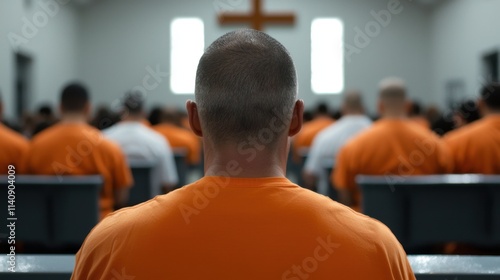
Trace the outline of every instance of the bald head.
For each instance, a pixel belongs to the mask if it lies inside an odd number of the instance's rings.
[[[403,80],[398,78],[388,78],[381,81],[379,87],[380,94],[380,98],[383,100],[405,100],[406,98],[406,88],[405,84]]]
[[[388,78],[381,81],[379,85],[379,108],[381,115],[405,115],[407,108],[406,108],[408,104],[406,100],[406,87],[405,83],[402,79],[398,78]]]
[[[218,39],[210,45],[200,60],[197,71],[195,95],[204,136],[209,138],[212,142],[221,144],[246,140],[250,137],[254,137],[262,130],[270,127],[270,122],[280,114],[278,118],[282,120],[291,118],[297,94],[297,80],[294,64],[290,55],[283,45],[265,33],[253,30],[240,30],[228,33]],[[274,137],[270,144],[276,141],[278,137]]]
[[[351,91],[347,91],[344,95],[343,106],[342,110],[344,115],[353,114],[360,114],[364,112],[363,102],[362,99],[362,95],[360,91],[352,90]]]

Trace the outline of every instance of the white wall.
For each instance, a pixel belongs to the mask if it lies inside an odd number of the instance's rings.
[[[52,0],[36,0],[29,6],[25,6],[25,1],[0,0],[0,89],[2,93],[6,119],[14,117],[15,109],[15,90],[14,86],[15,52],[9,36],[16,34],[18,39],[22,37],[23,41],[18,50],[23,53],[30,55],[34,59],[33,70],[32,96],[27,101],[32,110],[42,102],[49,102],[55,105],[61,88],[65,82],[77,78],[78,38],[78,14],[70,4],[66,4],[67,0],[60,0],[56,2]],[[23,21],[24,17],[37,29],[27,29],[28,24]],[[53,3],[44,9],[39,3]]]
[[[170,72],[169,53],[170,44],[169,31],[172,18],[184,16],[194,16],[202,18],[205,22],[206,46],[221,35],[239,26],[221,27],[217,22],[214,1],[198,0],[146,0],[142,1],[124,0],[100,0],[82,9],[80,41],[79,74],[92,90],[95,103],[109,103],[115,101],[128,89],[141,84],[144,77],[148,75],[145,67],[160,68],[162,72]],[[393,15],[392,19],[360,54],[353,55],[345,67],[345,80],[346,88],[359,88],[367,94],[366,102],[371,112],[375,111],[376,87],[380,79],[394,74],[406,79],[412,96],[422,101],[430,98],[430,40],[429,12],[408,0],[401,0],[402,10],[398,15]],[[375,20],[369,12],[387,9],[387,3],[397,0],[316,0],[312,1],[296,0],[264,0],[266,11],[291,11],[298,15],[296,27],[268,27],[264,30],[279,40],[289,49],[295,60],[298,70],[300,86],[300,97],[306,101],[306,105],[313,106],[318,100],[326,100],[338,107],[340,96],[319,96],[311,93],[310,76],[310,24],[314,17],[341,17],[345,24],[345,42],[354,46],[355,27],[365,28],[366,24]],[[168,104],[176,106],[184,106],[185,101],[193,95],[175,95],[170,91],[169,79],[165,78],[156,89],[149,92],[148,104]],[[215,0],[234,11],[246,11],[250,10],[249,1],[235,0]]]
[[[83,8],[75,8],[72,4],[59,4],[60,11],[47,17],[48,21],[35,35],[22,45],[20,51],[34,56],[34,73],[33,96],[27,101],[32,109],[43,102],[57,103],[57,98],[63,83],[76,78],[84,80],[92,90],[95,103],[108,103],[118,99],[127,89],[140,84],[148,74],[147,67],[158,68],[163,72],[169,72],[170,23],[173,18],[181,16],[198,16],[205,21],[206,45],[224,33],[236,27],[220,27],[217,22],[214,1],[196,0],[187,1],[179,0],[99,0]],[[392,21],[358,54],[354,54],[345,66],[345,88],[359,88],[367,94],[366,102],[370,111],[375,112],[376,86],[379,80],[393,74],[407,79],[411,96],[427,104],[435,103],[445,107],[445,83],[451,79],[464,79],[468,96],[474,97],[482,83],[481,56],[490,51],[500,48],[500,37],[495,34],[495,27],[500,26],[500,18],[496,15],[500,8],[500,0],[451,0],[445,1],[430,11],[408,0],[400,0],[404,11],[392,17]],[[267,27],[266,31],[279,40],[290,50],[297,64],[300,86],[300,95],[310,107],[320,100],[328,100],[332,105],[339,106],[340,96],[325,96],[312,94],[310,86],[310,23],[314,17],[341,17],[345,24],[345,43],[355,46],[356,27],[363,28],[374,19],[370,12],[388,8],[387,4],[394,0],[322,0],[307,1],[295,0],[265,0],[266,11],[292,11],[298,15],[296,27]],[[30,7],[25,7],[24,1],[0,0],[0,89],[3,95],[6,117],[14,117],[14,51],[9,41],[9,34],[14,33],[23,37],[24,16],[32,23],[35,15],[45,12],[39,3],[49,3],[55,0],[35,0]],[[193,95],[175,95],[170,91],[169,78],[164,78],[157,88],[149,93],[148,104],[168,104],[182,107],[186,99]],[[244,12],[250,9],[247,0],[215,0],[228,10]],[[57,0],[62,3],[69,0]]]
[[[467,97],[475,98],[485,79],[482,72],[481,60],[483,55],[493,50],[500,50],[500,38],[498,30],[500,26],[500,0],[449,0],[438,6],[434,11],[432,15],[432,93],[431,97],[433,101],[443,106],[445,105],[445,86],[447,81],[451,79],[461,79],[465,81]]]

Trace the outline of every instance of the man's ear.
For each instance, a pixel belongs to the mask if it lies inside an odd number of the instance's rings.
[[[186,107],[188,115],[189,124],[192,130],[197,136],[202,137],[203,137],[203,135],[200,121],[196,103],[194,101],[188,100],[186,103]]]
[[[303,100],[297,100],[295,104],[293,112],[290,126],[288,134],[289,138],[297,134],[301,129],[303,124],[304,104]]]

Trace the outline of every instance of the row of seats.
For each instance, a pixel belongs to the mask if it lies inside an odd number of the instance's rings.
[[[407,257],[418,280],[448,280],[452,279],[469,280],[485,280],[500,279],[500,257],[468,256],[462,256],[412,255]],[[17,264],[16,273],[8,272],[8,256],[0,255],[0,278],[4,279],[19,280],[40,280],[44,279],[59,280],[69,280],[75,263],[75,257],[72,255],[18,255],[16,260]]]
[[[15,178],[15,208],[16,240],[29,244],[40,246],[49,250],[55,250],[65,247],[79,247],[89,232],[99,221],[99,194],[103,184],[103,178],[99,175],[79,176],[44,176],[20,175]],[[128,205],[132,206],[148,200],[161,193],[161,185],[158,174],[157,163],[141,160],[135,160],[130,162],[135,185],[131,188]],[[187,166],[185,162],[185,154],[175,154],[176,164],[180,174],[178,188],[186,183]],[[7,221],[8,215],[8,201],[5,199],[0,201],[0,216],[0,220]],[[0,176],[0,189],[7,194],[8,180],[7,176]],[[0,231],[0,244],[8,238],[8,229],[4,226]]]
[[[54,248],[73,245],[80,245],[88,233],[99,221],[100,210],[98,197],[103,184],[101,176],[41,176],[24,175],[16,177],[14,184],[15,188],[15,209],[12,209],[14,215],[10,216],[8,210],[8,199],[0,199],[0,220],[5,221],[9,218],[15,223],[15,236],[17,244],[21,241],[30,244],[42,245],[49,248]],[[7,194],[8,182],[7,176],[0,176],[0,192]],[[9,229],[4,226],[0,230],[0,234],[4,242],[10,233]]]
[[[433,175],[402,178],[393,178],[385,176],[358,176],[358,183],[363,193],[362,212],[381,221],[390,228],[409,253],[414,248],[448,242],[460,242],[484,246],[500,246],[500,176],[484,175]],[[80,245],[89,231],[98,221],[98,196],[103,180],[97,176],[80,177],[76,176],[32,176],[27,175],[16,177],[16,238],[25,242],[46,244],[47,246]],[[138,186],[132,188],[136,192],[144,192],[142,197],[133,193],[131,203],[139,203],[151,197],[152,188],[145,188],[153,179],[151,166],[145,162],[133,169],[135,174],[143,174],[145,178],[137,177]],[[7,177],[3,176],[0,180],[0,186],[6,194],[7,188]],[[8,211],[0,211],[0,219],[6,221]],[[0,200],[0,209],[7,209],[7,200]],[[8,236],[7,228],[3,227],[0,232],[4,239]]]
[[[416,248],[449,242],[455,242],[487,247],[500,246],[500,175],[430,175],[405,177],[393,176],[357,176],[357,183],[360,187],[363,195],[362,212],[381,221],[389,227],[408,252]]]

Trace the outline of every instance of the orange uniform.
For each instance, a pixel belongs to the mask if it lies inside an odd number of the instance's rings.
[[[461,173],[496,174],[500,174],[500,115],[491,115],[449,133],[445,135],[444,140],[446,144],[449,148],[454,162],[454,173]]]
[[[380,119],[370,128],[361,133],[345,145],[341,150],[337,159],[337,165],[330,178],[336,188],[354,191],[354,208],[359,207],[361,198],[354,179],[358,175],[386,175],[389,182],[403,181],[407,176],[433,174],[442,174],[451,172],[453,166],[449,152],[442,141],[432,132],[411,120],[397,119]]]
[[[124,156],[118,145],[104,138],[100,131],[86,124],[65,123],[61,123],[45,130],[36,136],[32,141],[27,163],[27,170],[30,174],[47,175],[83,175],[100,174],[104,180],[104,184],[101,194],[100,204],[102,217],[111,212],[114,206],[114,190],[122,188],[127,188],[131,186],[133,182],[131,173]]]
[[[285,178],[247,178],[205,177],[198,181],[168,194],[157,197],[143,204],[114,212],[93,229],[77,254],[72,280],[127,279],[291,279],[415,279],[403,248],[385,225],[327,198],[293,184]]]
[[[293,144],[294,142],[294,148],[296,153],[298,154],[298,151],[303,148],[309,148],[311,145],[316,135],[322,130],[334,123],[333,119],[326,117],[318,117],[313,120],[304,124],[301,130],[294,139]]]
[[[9,169],[8,168],[9,165],[13,165],[15,169],[16,174],[22,173],[25,170],[24,161],[29,149],[29,144],[28,140],[21,135],[0,123],[0,174],[7,174]]]
[[[168,141],[172,148],[183,148],[187,150],[187,162],[193,165],[200,163],[201,149],[201,144],[199,138],[190,131],[186,129],[182,128],[176,126],[171,124],[164,123],[154,126],[153,125],[153,129],[164,136]]]
[[[415,116],[417,117],[412,117],[411,120],[425,128],[430,129],[431,129],[431,124],[425,117],[419,116]]]

